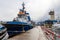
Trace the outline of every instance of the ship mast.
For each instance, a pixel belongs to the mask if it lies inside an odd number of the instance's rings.
[[[24,13],[25,6],[24,1],[22,5],[23,8],[22,9]]]

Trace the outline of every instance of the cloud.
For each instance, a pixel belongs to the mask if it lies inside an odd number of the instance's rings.
[[[53,0],[53,3],[52,8],[54,9],[55,13],[55,18],[56,20],[59,15],[60,17],[60,0]]]
[[[3,0],[5,1],[1,0],[0,1],[0,19],[4,21],[4,20],[8,21],[6,20],[11,20],[15,17],[17,16],[19,9],[20,8],[22,8],[21,4],[23,3],[21,2],[25,2],[26,6],[25,4],[27,12],[29,12],[32,19],[32,20],[36,20],[40,18],[41,20],[42,16],[44,18],[47,18],[43,16],[46,15],[44,16],[49,16],[44,14],[48,14],[48,12],[50,9],[54,9],[56,12],[60,11],[59,7],[60,8],[59,4],[60,6],[59,2],[60,4],[60,1],[56,0]]]

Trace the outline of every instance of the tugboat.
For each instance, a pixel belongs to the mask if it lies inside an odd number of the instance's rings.
[[[5,23],[2,24],[7,28],[8,32],[8,33],[10,36],[15,34],[16,32],[16,34],[27,31],[33,28],[33,25],[30,18],[29,13],[28,14],[25,10],[25,4],[23,2],[22,7],[24,8],[20,9],[20,10],[16,18],[13,19],[13,21],[8,21]]]

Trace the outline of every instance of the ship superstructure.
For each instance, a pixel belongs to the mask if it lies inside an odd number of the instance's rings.
[[[23,8],[19,10],[19,13],[17,17],[16,18],[15,17],[13,21],[23,22],[27,22],[31,21],[30,18],[29,13],[28,13],[23,9],[25,9],[24,5],[25,5],[23,2],[22,6]]]

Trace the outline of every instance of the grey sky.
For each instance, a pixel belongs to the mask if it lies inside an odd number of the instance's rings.
[[[0,0],[0,20],[6,21],[10,20],[8,21],[13,20],[13,18],[17,16],[19,9],[23,7],[21,5],[23,1],[24,3],[25,1],[26,6],[25,4],[27,12],[29,12],[32,19],[33,20],[37,20],[39,18],[40,19],[47,18],[45,17],[49,18],[48,15],[49,10],[50,10],[54,9],[56,13],[56,14],[60,13],[60,1],[58,0]]]

